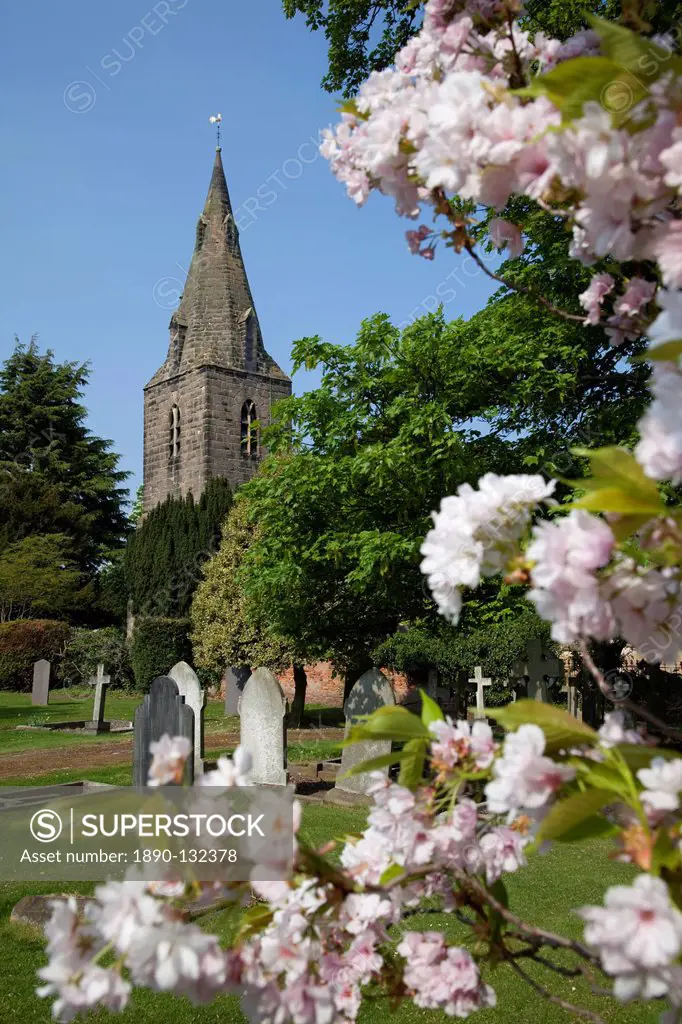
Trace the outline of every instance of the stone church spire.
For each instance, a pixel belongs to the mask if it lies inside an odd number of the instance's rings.
[[[208,365],[266,373],[288,379],[264,349],[260,327],[239,244],[239,233],[234,218],[222,161],[221,150],[219,146],[216,151],[212,175],[204,208],[197,223],[195,247],[181,301],[170,322],[170,344],[167,360],[150,383],[202,366]]]
[[[210,478],[225,477],[234,488],[251,477],[263,453],[259,428],[269,423],[272,403],[291,393],[291,381],[266,351],[243,260],[220,151],[218,145],[205,204],[197,224],[195,244],[183,296],[170,321],[170,342],[166,360],[145,388],[144,505],[146,512],[170,495],[184,495],[191,492],[197,500]]]

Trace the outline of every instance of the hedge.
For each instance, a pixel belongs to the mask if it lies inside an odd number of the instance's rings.
[[[131,662],[137,690],[146,692],[154,678],[168,673],[176,662],[183,660],[191,663],[192,651],[189,635],[191,625],[189,619],[181,619],[147,617],[136,620],[131,650]]]
[[[0,624],[0,689],[30,692],[32,687],[32,676],[34,661],[45,659],[53,662],[61,657],[70,637],[71,629],[68,623],[56,620],[16,620]]]

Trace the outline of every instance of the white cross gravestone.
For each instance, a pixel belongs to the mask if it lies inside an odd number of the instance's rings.
[[[344,712],[346,720],[345,737],[347,737],[353,724],[359,716],[369,714],[381,707],[395,705],[395,697],[389,681],[386,676],[374,667],[362,675],[355,683],[344,705]],[[370,783],[370,776],[364,773],[346,778],[341,777],[357,764],[391,752],[391,740],[360,741],[343,748],[339,779],[334,786],[336,790],[353,794],[365,794]]]
[[[492,678],[483,677],[481,665],[474,668],[474,674],[473,678],[469,678],[468,683],[476,685],[476,709],[473,716],[478,719],[486,719],[485,710],[484,688],[492,685]]]
[[[542,702],[549,703],[549,691],[552,679],[557,680],[563,677],[563,665],[552,653],[544,654],[541,639],[536,638],[529,641],[525,654],[515,665],[513,672],[516,678],[526,677],[527,681],[528,697]]]
[[[195,776],[203,773],[204,742],[204,719],[205,695],[197,675],[190,665],[182,661],[173,666],[168,675],[176,682],[180,696],[184,698],[185,702],[194,711],[194,772]]]
[[[96,730],[102,729],[104,725],[104,711],[107,688],[110,682],[110,677],[104,673],[104,665],[100,663],[97,667],[97,674],[95,678],[90,680],[91,685],[95,685],[95,690],[92,719],[93,725]]]
[[[278,680],[269,669],[261,667],[252,673],[243,690],[240,705],[240,745],[250,752],[252,759],[251,780],[254,784],[277,785],[286,785],[287,780],[286,763],[286,699]]]
[[[49,702],[49,693],[51,677],[51,663],[46,660],[42,659],[34,663],[32,693],[32,705],[37,706],[46,706]]]
[[[582,720],[582,712],[578,705],[578,690],[574,682],[569,679],[564,684],[560,692],[567,694],[567,709],[570,715]]]

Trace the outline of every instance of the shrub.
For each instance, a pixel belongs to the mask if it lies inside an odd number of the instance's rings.
[[[73,630],[63,659],[59,667],[59,677],[66,684],[80,685],[96,675],[98,664],[103,664],[113,687],[125,688],[133,685],[133,675],[124,631],[114,626],[97,629],[77,628]]]
[[[139,619],[136,623],[131,650],[131,662],[137,689],[145,693],[155,677],[168,673],[175,663],[181,660],[191,662],[192,650],[189,638],[190,623],[188,619],[154,618],[148,617]]]
[[[0,688],[26,692],[30,692],[32,685],[32,672],[34,662],[41,659],[54,661],[62,657],[71,633],[71,628],[68,623],[55,620],[17,620],[0,624]]]

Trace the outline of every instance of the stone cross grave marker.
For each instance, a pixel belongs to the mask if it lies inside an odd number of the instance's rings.
[[[152,759],[150,744],[158,740],[166,733],[171,737],[184,736],[193,744],[194,736],[194,712],[179,694],[177,683],[170,678],[161,676],[152,681],[150,690],[135,713],[134,735],[133,785],[138,787],[147,785],[149,770]],[[194,775],[194,761],[191,753],[187,763],[186,780],[192,784]]]
[[[345,723],[345,735],[346,739],[352,726],[359,716],[369,714],[381,707],[395,705],[395,697],[389,681],[385,675],[374,667],[362,675],[355,683],[344,705]],[[391,741],[383,740],[363,741],[343,748],[341,767],[338,775],[342,776],[358,763],[384,755],[391,752]],[[365,794],[370,781],[368,772],[347,778],[340,778],[335,785],[336,790],[353,794]]]
[[[278,680],[270,670],[260,667],[251,674],[243,690],[240,705],[240,743],[252,756],[252,768],[250,776],[254,784],[287,785],[286,763],[287,750],[285,716],[286,712],[286,700]]]
[[[563,678],[563,664],[552,654],[544,654],[542,647],[542,641],[536,638],[529,640],[525,654],[516,664],[514,668],[514,674],[517,678],[526,677],[528,681],[527,683],[528,697],[542,702],[549,703],[549,691],[551,678]]]
[[[486,719],[485,708],[484,688],[492,685],[492,679],[487,677],[483,677],[482,667],[477,665],[474,669],[474,676],[468,679],[469,684],[476,684],[476,708],[474,714],[475,719]]]
[[[241,665],[239,666],[228,666],[225,671],[223,677],[225,688],[225,699],[224,712],[226,716],[231,715],[239,714],[239,703],[244,689],[251,674],[251,669],[249,666]]]
[[[184,698],[185,702],[194,711],[194,776],[203,774],[204,740],[204,721],[205,695],[197,675],[190,665],[182,661],[173,666],[168,676],[176,682],[180,696]]]
[[[97,674],[95,678],[89,681],[95,686],[92,720],[97,730],[103,727],[104,721],[104,714],[107,689],[110,682],[110,677],[104,673],[104,665],[100,663],[97,667]]]
[[[51,663],[46,660],[42,659],[34,663],[33,674],[32,699],[32,705],[41,706],[46,706],[49,702],[49,693],[51,678]]]

